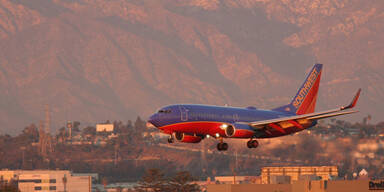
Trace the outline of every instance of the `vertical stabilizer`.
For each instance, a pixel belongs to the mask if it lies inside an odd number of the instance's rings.
[[[308,75],[306,79],[298,91],[296,95],[293,99],[290,104],[286,105],[273,109],[273,110],[277,111],[281,111],[294,113],[299,115],[302,114],[313,113],[315,109],[317,96],[319,87],[321,74],[322,70],[322,64],[315,64],[315,65],[312,69]]]

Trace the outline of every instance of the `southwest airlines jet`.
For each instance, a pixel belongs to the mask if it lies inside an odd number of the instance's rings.
[[[184,104],[170,105],[162,108],[150,117],[148,122],[155,126],[163,132],[170,135],[168,142],[173,143],[175,139],[181,142],[190,143],[199,143],[203,138],[212,137],[220,140],[216,148],[220,151],[228,149],[228,144],[222,141],[227,138],[231,138],[250,139],[247,143],[247,148],[255,148],[259,145],[256,139],[261,138],[270,138],[283,136],[304,130],[317,124],[317,120],[325,118],[349,114],[357,112],[351,109],[355,106],[360,94],[361,89],[359,89],[353,100],[349,105],[330,110],[319,112],[315,112],[316,101],[317,97],[322,69],[322,64],[316,64],[310,72],[308,76],[296,95],[289,104],[269,110],[259,109],[252,107],[243,108],[222,106]]]

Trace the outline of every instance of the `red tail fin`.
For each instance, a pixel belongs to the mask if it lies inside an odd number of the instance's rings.
[[[315,109],[316,105],[317,95],[319,87],[322,69],[322,64],[316,64],[312,69],[302,86],[300,88],[296,95],[293,99],[290,104],[274,109],[272,109],[278,111],[291,112],[299,115],[302,114],[313,113]]]

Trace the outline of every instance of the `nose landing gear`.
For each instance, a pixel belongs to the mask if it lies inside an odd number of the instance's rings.
[[[251,140],[247,142],[247,147],[250,148],[257,148],[259,144],[257,140]]]

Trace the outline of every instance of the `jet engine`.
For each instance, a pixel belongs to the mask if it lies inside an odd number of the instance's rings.
[[[225,128],[225,133],[227,137],[238,138],[249,138],[253,137],[255,133],[254,129],[247,124],[239,123],[235,123],[231,125],[228,125],[226,129]]]
[[[186,143],[199,143],[202,139],[202,137],[189,134],[184,133],[176,132],[174,135],[177,141],[183,142]]]
[[[236,131],[235,127],[231,125],[226,125],[224,128],[225,134],[227,137],[231,137],[235,135]]]

